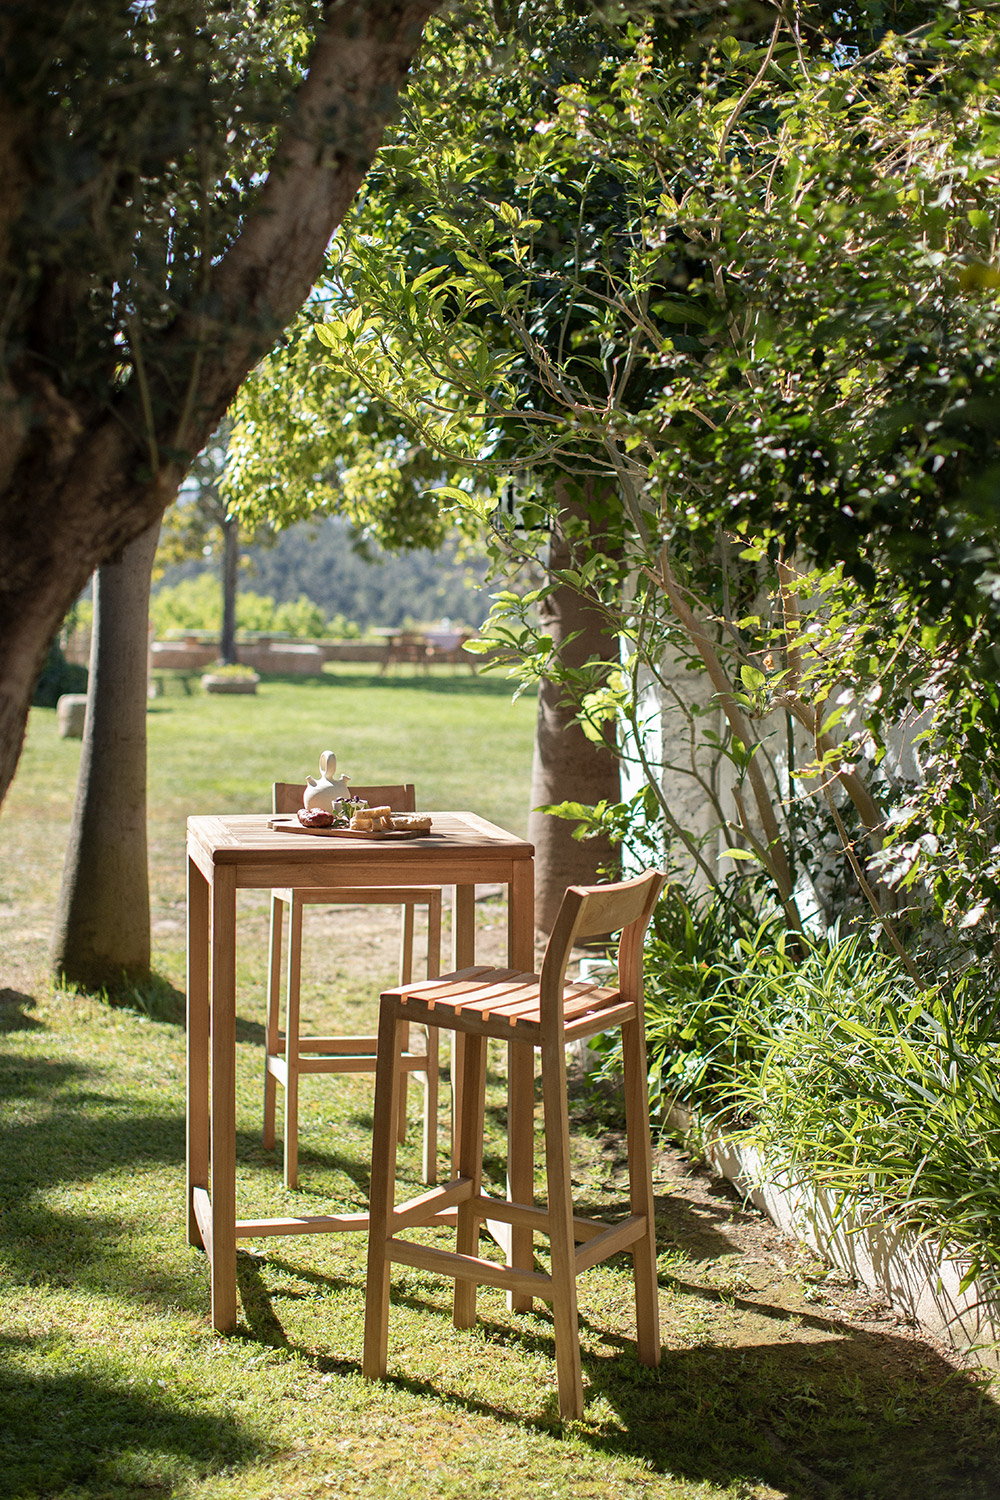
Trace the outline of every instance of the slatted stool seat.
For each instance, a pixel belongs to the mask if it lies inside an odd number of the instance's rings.
[[[651,870],[636,879],[611,885],[568,888],[548,943],[540,974],[476,967],[387,991],[381,998],[373,1136],[364,1372],[371,1379],[386,1374],[391,1263],[407,1264],[455,1278],[454,1324],[462,1329],[475,1323],[477,1284],[505,1287],[525,1307],[534,1296],[552,1303],[560,1412],[566,1418],[578,1417],[584,1409],[575,1282],[581,1271],[625,1249],[633,1261],[638,1357],[652,1367],[660,1359],[654,1223],[642,989],[642,939],[665,877]],[[565,1054],[568,1043],[614,1028],[621,1027],[631,1213],[615,1225],[579,1217],[573,1211]],[[454,1085],[456,1143],[454,1176],[449,1182],[404,1204],[395,1204],[396,1119],[407,1028],[412,1022],[453,1031],[459,1038]],[[547,1206],[487,1195],[481,1190],[486,1046],[490,1037],[540,1050]],[[572,947],[586,937],[621,930],[615,986],[565,980]],[[510,1225],[508,1264],[500,1265],[477,1255],[481,1224]],[[454,1252],[402,1239],[402,1232],[419,1226],[456,1224]],[[531,1154],[531,1112],[513,1110],[508,1120],[512,1163]],[[546,1233],[551,1245],[551,1273],[534,1270],[530,1235]]]
[[[284,1130],[284,1180],[287,1187],[298,1187],[298,1116],[300,1075],[375,1071],[376,1036],[302,1036],[299,1025],[303,920],[304,907],[319,905],[396,905],[401,907],[400,984],[412,981],[416,907],[427,907],[427,978],[432,979],[440,970],[442,895],[440,887],[403,887],[272,890],[265,1055],[263,1145],[268,1149],[275,1147],[277,1085],[285,1089]],[[430,1026],[425,1028],[424,1051],[410,1050],[408,1031],[401,1058],[404,1080],[398,1103],[397,1131],[402,1139],[406,1124],[406,1076],[415,1072],[423,1085],[423,1175],[426,1183],[436,1182],[439,1055],[437,1030]],[[416,811],[413,784],[358,787],[351,792],[374,806],[388,806],[395,812]],[[275,814],[292,814],[303,805],[304,784],[278,782],[272,787],[272,807]],[[283,917],[286,907],[289,915],[285,1023],[280,1026]]]

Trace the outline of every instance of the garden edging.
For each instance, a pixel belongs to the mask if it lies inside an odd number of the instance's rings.
[[[888,1301],[897,1312],[980,1364],[1000,1365],[1000,1308],[977,1281],[959,1290],[970,1261],[961,1253],[907,1231],[865,1223],[850,1201],[819,1186],[789,1182],[766,1168],[762,1154],[751,1145],[705,1129],[694,1113],[677,1104],[667,1112],[666,1123],[720,1175],[726,1178],[743,1198],[765,1213],[780,1230],[808,1246],[839,1270]]]

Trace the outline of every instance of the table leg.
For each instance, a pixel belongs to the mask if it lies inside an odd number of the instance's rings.
[[[511,1042],[507,1049],[508,1083],[508,1148],[507,1191],[510,1201],[531,1205],[534,1197],[534,1047]],[[508,960],[510,967],[529,972],[534,972],[534,890],[532,861],[524,860],[514,866],[508,901]],[[530,1270],[533,1266],[533,1242],[531,1229],[522,1225],[511,1227],[506,1248],[509,1265]],[[511,1311],[529,1311],[532,1304],[530,1296],[511,1291],[506,1298]]]
[[[475,931],[475,885],[459,885],[454,888],[453,909],[453,969],[458,970],[473,965],[475,961],[476,936]]]
[[[187,1003],[187,1097],[186,1110],[187,1132],[187,1189],[188,1243],[202,1249],[203,1243],[193,1206],[194,1188],[208,1189],[209,1163],[209,886],[197,865],[188,859]]]
[[[212,1324],[217,1331],[232,1331],[237,1321],[236,1254],[235,1129],[235,876],[232,867],[218,866],[215,871],[212,893],[211,928],[212,977],[211,992],[211,1196],[212,1250],[211,1262]]]

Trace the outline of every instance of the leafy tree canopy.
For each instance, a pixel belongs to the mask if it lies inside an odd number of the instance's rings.
[[[584,66],[574,49],[573,17],[562,14],[568,41],[562,54],[522,52],[494,90],[488,122],[483,60],[491,38],[468,35],[426,62],[397,131],[330,260],[329,313],[315,334],[329,348],[327,370],[397,412],[414,441],[481,484],[534,472],[614,479],[626,549],[622,562],[598,555],[576,581],[599,590],[651,671],[676,630],[700,595],[709,610],[699,649],[723,674],[714,685],[731,710],[726,752],[769,822],[757,722],[774,706],[790,709],[815,740],[816,775],[848,788],[876,851],[909,887],[929,868],[945,910],[961,916],[996,898],[995,834],[977,767],[986,746],[1000,746],[1000,713],[987,684],[996,632],[993,369],[996,276],[995,127],[991,90],[998,40],[988,17],[925,5],[896,13],[909,35],[889,31],[871,6],[763,12],[756,30],[703,32],[697,50],[631,21],[606,32]],[[840,679],[865,702],[867,755],[882,756],[885,734],[915,703],[934,705],[932,768],[889,830],[903,863],[884,855],[885,815],[829,735],[835,722],[824,705]],[[752,607],[765,562],[793,554],[845,566],[869,597],[832,596],[837,578],[783,584],[785,667],[765,667],[773,640]],[[795,879],[775,820],[761,841],[748,817],[738,825],[787,898]],[[543,640],[506,597],[507,637],[535,672],[553,668]],[[811,625],[808,674],[790,633],[811,586],[829,601],[829,622]],[[619,589],[626,564],[640,579],[638,612],[622,611]],[[709,635],[721,629],[734,655],[724,670]],[[739,567],[720,570],[720,546]]]

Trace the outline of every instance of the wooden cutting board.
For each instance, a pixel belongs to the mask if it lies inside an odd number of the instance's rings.
[[[309,828],[302,825],[294,815],[273,816],[268,822],[268,827],[278,831],[330,838],[362,839],[371,841],[394,840],[403,840],[430,836],[434,830],[420,830],[414,829],[369,831],[335,827],[317,828]]]

